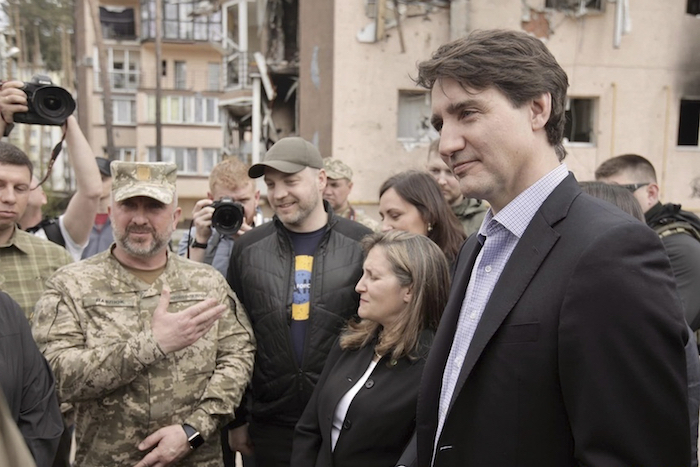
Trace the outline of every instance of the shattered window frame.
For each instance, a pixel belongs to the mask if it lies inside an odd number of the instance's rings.
[[[432,112],[431,107],[430,92],[419,90],[398,90],[397,121],[397,139],[401,142],[414,142],[429,141],[431,132],[434,131],[430,121],[430,117]]]
[[[191,14],[199,2],[192,0],[163,0],[163,12],[162,19],[163,25],[162,32],[164,40],[176,40],[206,42],[220,42],[223,36],[222,15],[220,10],[215,11],[211,14],[193,17]],[[141,12],[141,40],[153,40],[155,36],[155,0],[141,0],[140,6]]]
[[[545,0],[545,9],[555,10],[559,11],[583,14],[588,13],[601,13],[605,11],[605,6],[606,0]]]
[[[568,98],[565,114],[566,120],[564,134],[565,145],[592,146],[596,146],[596,131],[598,100],[596,97],[579,97],[573,96]]]
[[[700,16],[700,0],[687,0],[687,6],[686,13],[691,15]]]
[[[679,105],[679,116],[677,140],[677,146],[684,148],[700,148],[700,96],[693,98],[681,98]]]

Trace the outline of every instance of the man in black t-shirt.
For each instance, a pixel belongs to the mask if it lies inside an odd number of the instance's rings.
[[[246,455],[254,453],[256,467],[289,465],[294,427],[311,395],[332,345],[348,319],[356,313],[359,299],[354,287],[361,275],[363,256],[359,240],[372,231],[360,224],[334,215],[330,206],[321,199],[327,180],[320,153],[312,144],[297,136],[279,140],[266,154],[262,162],[251,167],[249,173],[251,178],[264,177],[269,203],[275,213],[273,221],[251,230],[234,243],[228,275],[228,280],[250,316],[258,344],[258,348],[250,394],[251,406],[249,417],[240,408],[235,415],[241,425],[230,432],[231,446]]]

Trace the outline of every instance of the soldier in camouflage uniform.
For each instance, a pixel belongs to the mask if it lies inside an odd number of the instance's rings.
[[[113,466],[182,466],[211,467],[221,465],[221,448],[217,430],[231,418],[251,375],[254,356],[253,334],[245,312],[221,275],[208,265],[193,262],[169,253],[166,247],[180,214],[175,195],[176,165],[167,163],[138,163],[112,162],[113,185],[110,215],[116,242],[110,249],[88,259],[61,269],[49,281],[47,290],[37,305],[34,322],[34,336],[54,370],[61,401],[75,404],[76,414],[77,465],[82,467]]]
[[[331,205],[335,214],[342,217],[358,222],[374,231],[379,231],[379,223],[361,211],[356,211],[347,200],[353,185],[352,180],[353,172],[351,168],[338,159],[324,158],[324,168],[327,175],[328,181],[322,197]]]

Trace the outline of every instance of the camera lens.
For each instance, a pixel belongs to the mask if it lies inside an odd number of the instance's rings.
[[[44,107],[51,111],[56,111],[60,109],[61,107],[61,101],[55,96],[51,95],[45,97],[43,103]]]
[[[244,219],[244,211],[242,205],[229,199],[225,198],[214,204],[215,209],[212,218],[212,225],[216,230],[218,232],[225,235],[234,235],[240,228]]]
[[[72,114],[75,109],[75,102],[69,92],[62,88],[55,86],[47,86],[37,90],[34,97],[35,103],[35,111],[38,116],[49,122],[56,124],[62,124]]]

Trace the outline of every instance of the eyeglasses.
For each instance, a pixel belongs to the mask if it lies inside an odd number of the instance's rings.
[[[640,188],[649,185],[649,181],[645,183],[641,183],[625,184],[620,184],[619,186],[628,190],[633,193]]]

